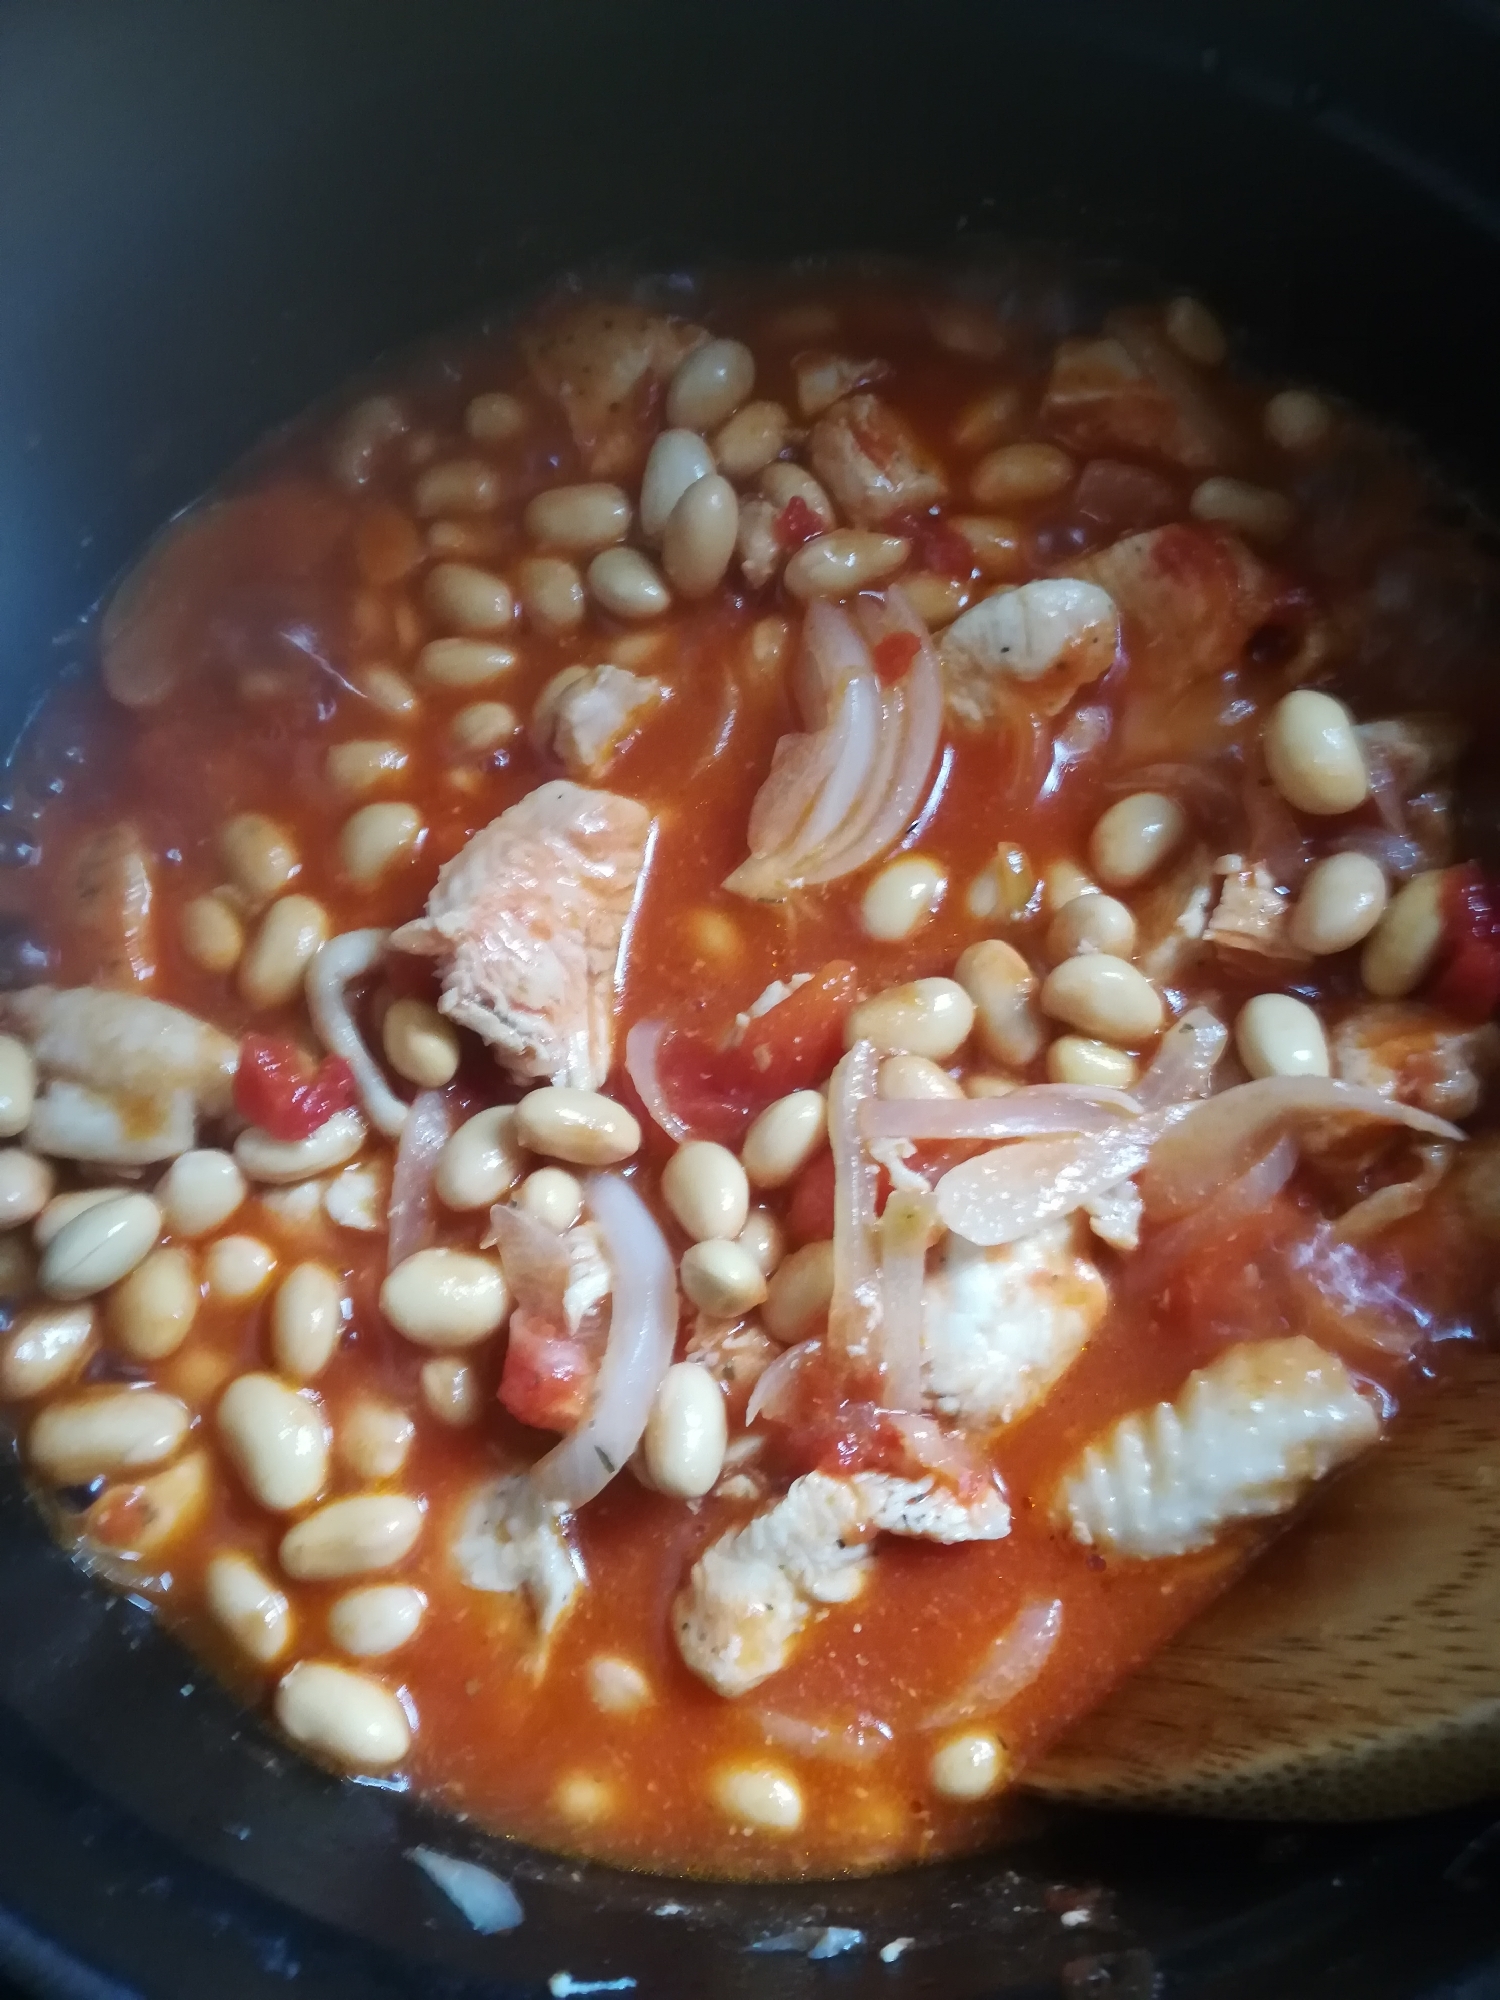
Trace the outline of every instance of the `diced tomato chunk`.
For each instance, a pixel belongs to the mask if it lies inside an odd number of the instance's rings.
[[[1470,863],[1450,871],[1443,886],[1444,961],[1431,988],[1431,998],[1463,1017],[1478,1022],[1487,1019],[1500,1007],[1500,887],[1486,880],[1477,864]]]
[[[893,685],[902,679],[920,648],[920,641],[916,634],[904,631],[890,632],[879,640],[873,650],[873,659],[878,677],[887,685]]]
[[[786,1223],[788,1234],[796,1245],[830,1240],[834,1232],[835,1185],[832,1153],[824,1151],[805,1168],[795,1183],[787,1212]]]
[[[584,1343],[561,1331],[542,1317],[518,1307],[511,1316],[507,1348],[497,1399],[514,1418],[530,1427],[559,1432],[569,1432],[580,1420],[587,1406],[595,1372],[593,1357]]]
[[[976,566],[973,548],[961,532],[940,516],[906,512],[886,523],[887,532],[909,538],[913,543],[913,566],[946,577],[967,578],[973,575]]]
[[[808,541],[824,532],[823,524],[802,496],[794,494],[777,515],[774,526],[775,535],[781,546],[789,553],[794,551]]]
[[[357,1095],[353,1074],[342,1057],[328,1056],[314,1069],[294,1043],[250,1031],[242,1039],[234,1089],[235,1106],[242,1116],[280,1141],[293,1142],[309,1136],[337,1112],[355,1107]]]

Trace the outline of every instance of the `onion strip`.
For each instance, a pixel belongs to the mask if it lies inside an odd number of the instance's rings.
[[[763,1414],[777,1420],[790,1409],[789,1395],[804,1364],[822,1350],[822,1341],[810,1339],[783,1350],[762,1372],[751,1389],[744,1420],[747,1427]]]
[[[880,1223],[880,1256],[883,1375],[881,1401],[884,1408],[917,1412],[922,1404],[922,1339],[926,1255],[935,1219],[931,1196],[896,1189],[889,1195]]]
[[[384,929],[371,928],[342,934],[324,943],[312,958],[305,978],[305,993],[312,1024],[325,1048],[348,1063],[369,1119],[386,1137],[399,1140],[408,1117],[408,1106],[395,1095],[369,1051],[355,1021],[346,990],[350,982],[379,967],[390,933]]]
[[[1168,1107],[1102,1134],[1029,1139],[995,1149],[950,1169],[938,1182],[935,1192],[940,1218],[953,1233],[983,1247],[1013,1242],[1070,1213],[1141,1169],[1167,1127],[1187,1115],[1182,1108]]]
[[[828,1091],[828,1128],[835,1173],[833,1256],[833,1289],[828,1322],[830,1349],[857,1363],[877,1368],[882,1362],[880,1312],[881,1296],[874,1251],[879,1168],[866,1152],[859,1129],[862,1106],[875,1097],[879,1058],[872,1043],[861,1040],[835,1066]]]
[[[913,1141],[996,1140],[1068,1133],[1101,1133],[1138,1114],[1139,1106],[1133,1096],[1113,1088],[1042,1084],[1022,1087],[1000,1099],[955,1100],[933,1099],[875,1100],[862,1106],[859,1129],[870,1142],[896,1139]]]
[[[1061,1599],[1026,1602],[996,1637],[986,1657],[968,1683],[948,1701],[924,1714],[920,1726],[927,1728],[951,1727],[1003,1709],[1038,1678],[1061,1636],[1064,1608]]]
[[[587,1205],[602,1239],[613,1280],[608,1338],[587,1409],[577,1426],[531,1469],[530,1479],[543,1498],[573,1511],[588,1503],[623,1468],[641,1440],[656,1390],[672,1359],[677,1323],[676,1272],[664,1235],[633,1187],[615,1174],[597,1172],[586,1185]]]
[[[391,1269],[430,1243],[434,1232],[433,1213],[434,1176],[436,1165],[452,1129],[452,1119],[445,1095],[439,1090],[422,1091],[412,1103],[397,1145],[387,1215],[387,1269]]]
[[[661,1047],[667,1033],[666,1024],[658,1020],[645,1020],[634,1023],[626,1036],[624,1058],[626,1071],[644,1106],[657,1126],[679,1144],[691,1137],[690,1128],[671,1108],[660,1077],[659,1062]]]
[[[1213,1072],[1228,1045],[1229,1031],[1208,1008],[1200,1007],[1189,1010],[1164,1034],[1153,1061],[1135,1087],[1135,1098],[1141,1109],[1150,1111],[1174,1104],[1200,1099],[1211,1092]]]

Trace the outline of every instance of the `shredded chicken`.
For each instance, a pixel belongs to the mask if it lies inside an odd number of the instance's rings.
[[[517,1078],[596,1088],[603,1084],[612,1058],[614,993],[624,932],[646,855],[651,822],[645,807],[625,797],[560,781],[541,786],[486,826],[441,871],[423,916],[392,934],[394,948],[435,957],[443,968],[442,1011],[495,1047],[497,1059]]]
[[[812,429],[809,449],[813,467],[833,498],[852,521],[864,526],[875,527],[898,513],[925,510],[946,498],[946,485],[940,466],[925,450],[902,418],[874,395],[856,393],[833,405]]]
[[[741,502],[736,547],[741,570],[747,582],[754,588],[763,588],[781,571],[788,552],[777,532],[778,509],[769,499],[752,495]]]
[[[567,1258],[567,1277],[563,1294],[563,1315],[569,1330],[576,1334],[590,1314],[610,1296],[612,1285],[610,1268],[597,1230],[590,1222],[579,1222],[566,1231],[562,1239]]]
[[[714,1319],[699,1312],[685,1348],[685,1358],[699,1362],[714,1376],[728,1399],[742,1402],[781,1349],[752,1321]]]
[[[1329,1041],[1334,1075],[1455,1122],[1469,1117],[1478,1109],[1486,1083],[1500,1065],[1500,1033],[1490,1024],[1478,1027],[1460,1024],[1440,1010],[1415,1002],[1368,1003],[1355,1009],[1334,1028]]]
[[[543,1499],[526,1473],[514,1473],[488,1483],[474,1495],[464,1515],[453,1548],[453,1558],[465,1582],[473,1589],[498,1593],[523,1593],[532,1607],[542,1641],[549,1639],[588,1581],[581,1556],[570,1539],[565,1508]]]
[[[1273,1515],[1293,1507],[1308,1486],[1376,1440],[1382,1428],[1379,1415],[1340,1359],[1303,1336],[1236,1345],[1190,1376],[1175,1400],[1125,1416],[1085,1448],[1059,1482],[1052,1515],[1078,1541],[1124,1557],[1166,1557],[1204,1547],[1230,1522]]]
[[[948,703],[953,715],[972,726],[994,723],[1011,693],[1023,692],[1028,702],[1051,716],[1069,704],[1083,685],[1100,677],[1115,661],[1119,639],[1119,620],[1110,594],[1095,583],[1068,578],[1039,579],[985,598],[955,620],[943,635],[940,654]]]
[[[604,773],[616,754],[662,696],[662,684],[653,678],[639,676],[607,662],[580,670],[557,695],[547,719],[546,742],[575,778],[597,778]]]
[[[948,1543],[1000,1539],[1009,1532],[1010,1511],[998,1488],[991,1488],[976,1501],[964,1504],[930,1479],[911,1481],[871,1472],[842,1478],[814,1471],[798,1479],[774,1505],[712,1543],[697,1560],[672,1614],[680,1651],[688,1667],[724,1696],[741,1695],[781,1669],[817,1605],[851,1602],[865,1586],[872,1568],[872,1539],[882,1531]]]
[[[1160,457],[1190,470],[1205,471],[1220,463],[1227,447],[1224,427],[1184,363],[1135,315],[1118,315],[1103,338],[1065,340],[1059,344],[1040,411],[1041,421],[1072,449],[1086,455],[1115,453]]]
[[[1231,963],[1242,953],[1288,962],[1305,962],[1309,955],[1299,950],[1286,934],[1293,898],[1277,885],[1270,871],[1262,863],[1228,872],[1204,934],[1205,941],[1227,955]]]
[[[1081,1250],[1079,1226],[1071,1218],[1009,1244],[984,1249],[950,1233],[925,1286],[923,1320],[924,1405],[969,1427],[991,1427],[1011,1423],[1042,1400],[1079,1354],[1107,1310],[1107,1291],[1101,1276]]]
[[[615,477],[635,471],[643,459],[654,431],[653,419],[667,383],[684,357],[708,337],[704,330],[627,303],[590,300],[571,303],[521,334],[521,349],[538,385],[560,404],[590,474],[596,478]]]

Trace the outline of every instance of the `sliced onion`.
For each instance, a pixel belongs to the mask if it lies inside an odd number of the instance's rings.
[[[893,1733],[889,1725],[863,1714],[839,1725],[815,1722],[773,1710],[759,1710],[754,1713],[768,1741],[800,1754],[854,1766],[868,1764],[892,1747]]]
[[[415,1847],[406,1854],[450,1899],[476,1932],[487,1937],[516,1929],[524,1921],[524,1911],[513,1889],[506,1881],[481,1865],[425,1847]]]
[[[983,1247],[1015,1241],[1070,1213],[1114,1185],[1140,1171],[1167,1125],[1186,1114],[1170,1107],[1098,1135],[1024,1140],[986,1153],[949,1170],[938,1183],[935,1192],[940,1218],[952,1232]]]
[[[389,1270],[427,1246],[433,1238],[433,1181],[438,1159],[451,1133],[453,1123],[447,1100],[441,1091],[423,1091],[414,1099],[402,1129],[395,1157],[387,1216],[387,1257]]]
[[[833,1287],[828,1323],[830,1350],[857,1364],[878,1370],[882,1362],[881,1291],[875,1260],[879,1168],[863,1145],[860,1127],[862,1107],[875,1098],[879,1061],[872,1043],[861,1040],[835,1066],[828,1090],[828,1127],[835,1174],[833,1254]]]
[[[1245,783],[1244,808],[1247,829],[1242,850],[1251,863],[1263,865],[1274,883],[1284,886],[1296,885],[1312,858],[1312,847],[1285,801],[1263,771]]]
[[[1141,1109],[1148,1111],[1201,1098],[1210,1093],[1214,1070],[1229,1044],[1229,1031],[1208,1008],[1189,1009],[1164,1035],[1153,1060],[1135,1088],[1134,1096]]]
[[[625,1069],[643,1104],[658,1127],[680,1144],[691,1137],[690,1128],[671,1108],[660,1077],[659,1062],[661,1047],[667,1031],[665,1022],[652,1020],[636,1022],[628,1032],[625,1044]]]
[[[507,1283],[519,1306],[557,1326],[566,1326],[565,1296],[570,1274],[570,1257],[563,1237],[530,1214],[502,1203],[490,1209],[491,1228],[485,1242],[498,1247]]]
[[[914,1141],[995,1140],[1053,1134],[1102,1132],[1137,1114],[1140,1107],[1131,1094],[1108,1087],[1045,1085],[1023,1086],[1002,1098],[969,1100],[919,1099],[866,1102],[860,1114],[860,1128],[867,1141],[898,1139]]]
[[[350,982],[376,969],[381,962],[390,932],[374,928],[341,934],[325,943],[315,954],[306,973],[305,994],[313,1027],[327,1050],[348,1062],[369,1120],[388,1137],[399,1140],[408,1116],[408,1106],[395,1095],[365,1044],[350,1008],[346,989]]]
[[[1129,1269],[1128,1288],[1144,1296],[1155,1295],[1182,1260],[1211,1243],[1224,1241],[1245,1219],[1264,1210],[1292,1177],[1298,1163],[1299,1149],[1293,1136],[1283,1133],[1241,1174],[1214,1189],[1195,1212],[1161,1230]]]
[[[662,1233],[634,1188],[614,1174],[598,1173],[587,1182],[587,1204],[602,1239],[613,1280],[609,1333],[587,1411],[574,1430],[532,1468],[530,1477],[543,1498],[574,1511],[586,1504],[623,1468],[641,1440],[655,1392],[672,1359],[677,1319],[675,1266]]]
[[[881,1341],[883,1366],[881,1404],[889,1410],[919,1411],[922,1401],[922,1339],[926,1251],[934,1230],[935,1212],[930,1194],[898,1189],[890,1193],[880,1223]]]
[[[1038,1678],[1061,1636],[1064,1609],[1062,1601],[1033,1599],[1024,1605],[997,1636],[976,1674],[952,1699],[923,1715],[921,1727],[950,1727],[1003,1709]]]
[[[1355,1243],[1365,1242],[1419,1211],[1445,1175],[1453,1157],[1451,1147],[1440,1142],[1416,1147],[1420,1164],[1418,1172],[1409,1179],[1380,1188],[1349,1208],[1334,1225],[1334,1236],[1343,1241]]]
[[[1434,1316],[1414,1303],[1379,1268],[1359,1245],[1338,1239],[1334,1228],[1324,1223],[1310,1240],[1294,1247],[1288,1261],[1294,1289],[1299,1296],[1306,1330],[1322,1343],[1337,1349],[1351,1346],[1387,1356],[1409,1357],[1420,1343],[1443,1331]]]
[[[746,1405],[745,1424],[750,1426],[762,1413],[775,1420],[791,1413],[795,1385],[803,1366],[822,1350],[822,1341],[814,1339],[787,1348],[772,1361],[756,1380]]]
[[[1446,1121],[1368,1089],[1322,1076],[1271,1077],[1240,1085],[1193,1106],[1154,1146],[1142,1185],[1148,1217],[1166,1221],[1200,1204],[1218,1187],[1241,1172],[1285,1129],[1326,1120],[1361,1120],[1398,1125],[1436,1138],[1463,1140],[1463,1131]]]

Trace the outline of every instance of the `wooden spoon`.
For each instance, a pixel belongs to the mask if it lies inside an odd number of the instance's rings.
[[[1095,1710],[1027,1775],[1030,1788],[1058,1800],[1249,1818],[1359,1820],[1455,1806],[1500,1790],[1500,1358],[1475,1356],[1465,1374],[1397,1424],[1388,1440],[1320,1496],[1307,1516],[1229,1593]]]

